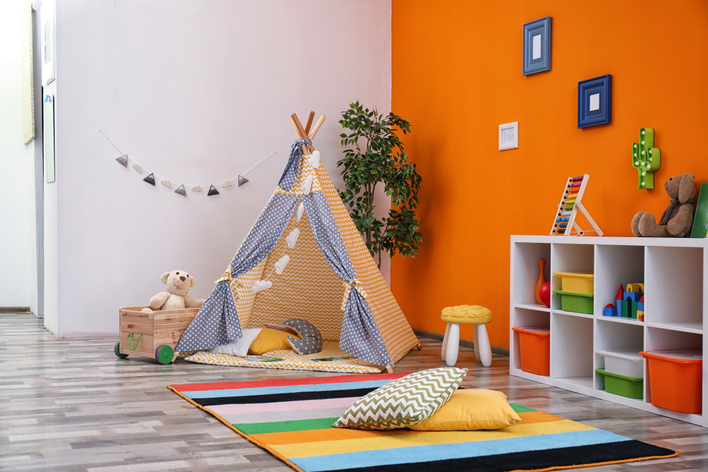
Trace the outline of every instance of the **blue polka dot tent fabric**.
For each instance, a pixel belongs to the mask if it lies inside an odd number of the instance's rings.
[[[310,321],[321,333],[324,341],[337,341],[341,350],[358,359],[379,366],[390,368],[419,343],[355,226],[328,174],[318,160],[310,158],[311,141],[307,139],[299,139],[293,143],[288,161],[277,188],[223,275],[191,324],[184,333],[176,349],[181,355],[209,349],[241,337],[243,328],[257,328],[266,323],[278,323],[295,318]]]

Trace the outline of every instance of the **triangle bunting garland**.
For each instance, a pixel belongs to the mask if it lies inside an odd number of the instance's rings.
[[[143,174],[143,167],[129,158],[127,154],[123,153],[101,130],[97,130],[122,154],[114,159],[126,169],[131,164],[134,170],[140,174]],[[153,173],[148,173],[147,177],[142,180],[154,186],[159,182],[164,186],[171,189],[176,184],[169,180],[160,178]],[[207,186],[198,185],[198,184],[186,186],[180,183],[174,191],[174,193],[187,197],[187,188],[189,188],[194,192],[202,192]],[[221,185],[222,188],[228,188],[234,186],[235,181],[239,187],[250,181],[240,173],[236,178],[232,178],[224,180]],[[207,196],[212,196],[220,194],[215,185],[211,184],[208,187]],[[278,151],[273,151],[262,159],[243,174],[248,173]]]

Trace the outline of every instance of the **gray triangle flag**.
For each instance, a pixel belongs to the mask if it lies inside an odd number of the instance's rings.
[[[186,196],[186,191],[184,186],[183,184],[179,186],[174,192],[183,196]]]
[[[155,180],[154,175],[155,174],[151,173],[142,181],[144,181],[154,186],[155,186]]]
[[[248,182],[249,180],[246,178],[240,175],[238,175],[238,185],[239,187]]]
[[[124,155],[117,158],[116,159],[120,164],[127,168],[128,162],[127,155]]]
[[[215,185],[211,185],[209,190],[208,192],[208,196],[219,195],[219,194],[218,190],[213,186]]]

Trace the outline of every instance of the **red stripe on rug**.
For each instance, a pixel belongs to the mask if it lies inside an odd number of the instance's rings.
[[[250,388],[271,387],[302,385],[329,384],[351,382],[358,382],[374,380],[394,380],[408,375],[411,372],[401,372],[403,373],[381,374],[361,374],[326,377],[313,377],[297,379],[275,379],[255,381],[227,382],[196,384],[170,385],[169,387],[183,392],[192,391],[217,390]]]

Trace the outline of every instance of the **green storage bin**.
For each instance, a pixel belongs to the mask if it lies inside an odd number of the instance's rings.
[[[598,368],[596,371],[599,374],[604,376],[605,380],[605,389],[607,392],[630,398],[639,399],[643,399],[643,377],[631,377],[610,372]]]
[[[554,290],[553,292],[561,297],[562,310],[572,312],[587,314],[593,314],[593,294],[568,292],[560,290]]]

